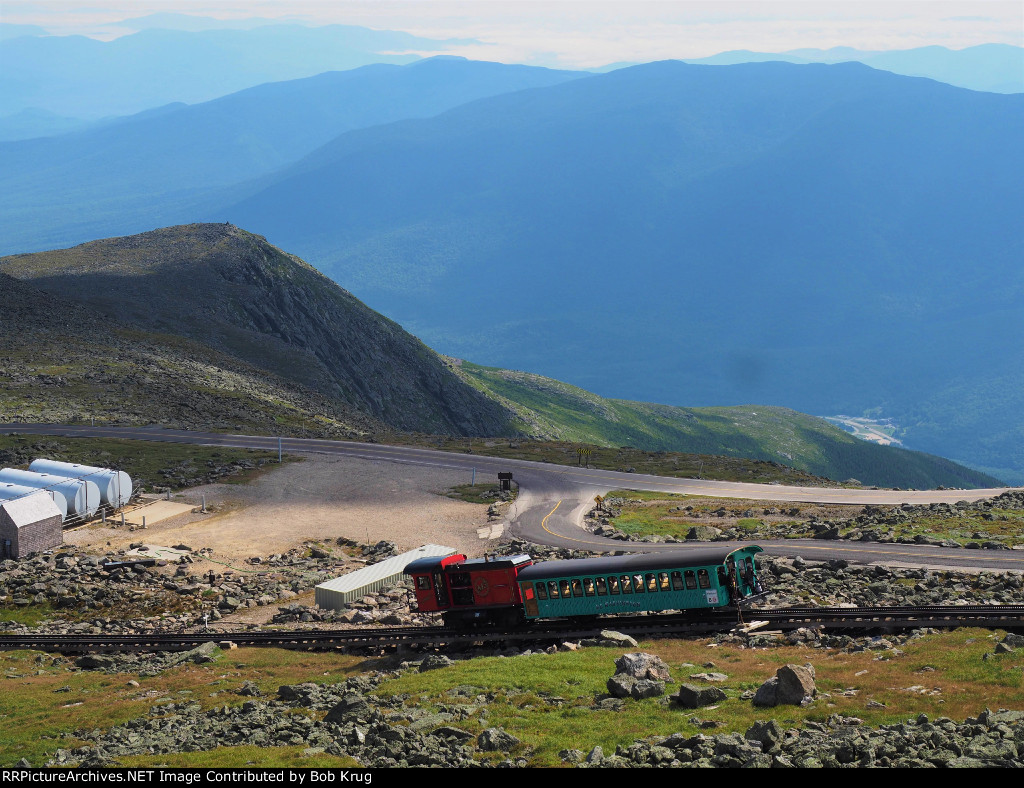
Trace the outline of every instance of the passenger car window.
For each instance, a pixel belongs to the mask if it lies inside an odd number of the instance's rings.
[[[632,594],[632,586],[630,576],[626,575],[622,575],[620,578],[620,583],[623,594]]]
[[[568,598],[571,594],[570,581],[568,580],[561,580],[560,583],[561,596],[564,598]]]
[[[671,576],[673,590],[683,590],[684,587],[683,582],[682,575],[680,571],[672,571]]]
[[[668,573],[664,572],[659,573],[659,582],[660,590],[665,591],[671,590],[670,584],[669,577]],[[681,582],[680,585],[681,588]]]
[[[656,576],[652,573],[646,575],[646,580],[647,588],[648,592],[654,592],[658,591],[658,585]]]
[[[583,589],[582,585],[581,580],[577,579],[573,579],[571,582],[572,590],[572,595],[575,597],[579,597],[583,596]]]
[[[611,576],[608,579],[609,588],[611,595],[616,595],[620,593],[620,590],[618,578]]]
[[[641,574],[637,574],[632,576],[632,582],[633,588],[635,593],[644,593],[645,589],[644,580],[644,576]]]
[[[604,577],[596,578],[595,582],[597,594],[602,596],[607,595],[607,583]]]
[[[698,583],[701,589],[705,589],[710,588],[711,585],[709,573],[706,569],[699,569],[698,572]]]
[[[536,595],[538,599],[543,600],[547,600],[547,593],[545,585],[542,581],[535,584]]]
[[[685,575],[686,588],[689,590],[693,590],[697,588],[696,576],[692,570],[686,570]]]
[[[590,578],[584,578],[583,581],[583,585],[584,593],[588,596],[595,596],[595,587],[594,580]]]
[[[557,581],[548,581],[549,597],[552,599],[558,599],[559,597],[558,585]]]

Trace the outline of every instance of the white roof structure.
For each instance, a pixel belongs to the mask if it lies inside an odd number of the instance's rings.
[[[6,500],[0,503],[8,518],[11,525],[19,529],[24,527],[33,525],[42,520],[55,516],[62,518],[60,510],[46,492],[41,491],[12,500]]]
[[[315,603],[323,609],[343,610],[348,603],[385,587],[397,584],[403,579],[405,567],[414,560],[435,556],[444,557],[457,552],[453,548],[432,544],[428,544],[415,549],[317,585],[315,589]]]

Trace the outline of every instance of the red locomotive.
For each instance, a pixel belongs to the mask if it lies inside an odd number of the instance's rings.
[[[522,597],[516,578],[520,570],[533,564],[533,559],[525,554],[496,558],[469,559],[460,553],[444,557],[429,557],[416,560],[406,566],[405,573],[412,576],[419,612],[441,612],[446,626],[463,626],[479,623],[510,625],[522,622]]]

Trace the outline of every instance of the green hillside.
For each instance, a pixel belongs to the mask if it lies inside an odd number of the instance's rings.
[[[1002,486],[999,480],[936,456],[869,443],[855,438],[822,419],[781,407],[755,406],[688,408],[606,399],[584,390],[543,376],[452,361],[452,367],[468,382],[493,397],[515,414],[514,425],[532,437],[609,446],[626,445],[644,449],[742,457],[776,462],[836,480],[855,478],[865,484],[914,488]]]

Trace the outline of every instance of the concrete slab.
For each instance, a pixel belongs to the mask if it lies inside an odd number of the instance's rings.
[[[136,549],[127,551],[125,555],[135,557],[161,559],[171,561],[176,561],[185,555],[191,555],[191,552],[158,545],[144,544],[145,550]]]

